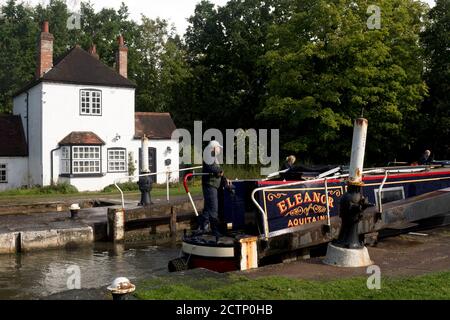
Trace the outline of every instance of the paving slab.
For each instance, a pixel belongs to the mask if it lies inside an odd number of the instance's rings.
[[[428,235],[426,236],[403,235],[382,239],[375,247],[368,247],[370,256],[374,263],[380,267],[382,275],[387,276],[408,276],[419,275],[432,272],[446,271],[450,270],[450,226],[448,226],[420,232]],[[264,266],[257,269],[239,272],[251,278],[255,278],[269,276],[283,276],[301,279],[316,280],[328,280],[346,277],[362,276],[367,277],[367,268],[342,268],[323,264],[324,257],[317,257],[307,260],[301,260],[287,263]]]
[[[107,209],[115,206],[108,206],[106,207],[93,207],[80,210],[77,218],[72,219],[69,211],[37,212],[33,212],[13,214],[4,214],[0,215],[0,239],[3,243],[0,248],[0,253],[11,253],[15,252],[19,249],[23,251],[30,251],[36,249],[41,249],[61,247],[74,244],[79,245],[91,243],[106,238]],[[170,205],[176,205],[187,203],[187,198],[179,196],[171,198]],[[155,210],[159,207],[167,207],[168,202],[164,199],[154,199]],[[133,208],[137,208],[137,201],[127,201],[125,205],[126,209]],[[13,234],[19,234],[20,244],[20,249],[13,239],[18,236]]]

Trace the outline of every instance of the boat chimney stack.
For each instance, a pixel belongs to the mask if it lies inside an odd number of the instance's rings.
[[[364,160],[366,143],[368,123],[367,119],[359,118],[355,120],[354,126],[352,146],[349,173],[349,185],[363,186],[362,176],[364,164]]]
[[[149,156],[148,151],[149,145],[149,141],[146,135],[144,134],[141,141],[141,162],[140,169],[141,173],[143,172],[148,173],[149,171]]]
[[[145,207],[152,204],[149,192],[150,192],[152,184],[152,178],[148,174],[150,173],[149,168],[149,151],[148,153],[149,145],[149,141],[146,135],[144,134],[141,141],[141,154],[140,175],[144,174],[146,176],[140,176],[138,181],[139,189],[141,193],[141,199],[138,205]]]
[[[338,238],[329,243],[326,256],[323,261],[325,264],[343,267],[361,267],[373,264],[371,260],[367,249],[359,239],[358,226],[365,209],[373,205],[363,196],[363,169],[368,123],[365,118],[357,118],[355,122],[353,136],[349,175],[347,192],[340,198],[339,213],[341,220],[341,225]]]

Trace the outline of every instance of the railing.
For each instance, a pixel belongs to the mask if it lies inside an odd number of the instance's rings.
[[[327,221],[328,225],[331,225],[330,212],[329,214],[328,192],[327,194],[328,189],[328,185],[327,180],[331,178],[336,179],[340,179],[345,178],[349,176],[349,174],[342,174],[336,176],[330,177],[320,178],[309,180],[292,182],[290,183],[282,184],[283,187],[295,186],[297,185],[321,182],[324,182],[324,188],[326,193],[327,205]],[[252,200],[255,205],[262,215],[263,219],[264,231],[264,238],[267,239],[269,238],[269,230],[267,213],[265,211],[257,201],[255,196],[257,192],[274,189],[280,188],[280,185],[274,185],[272,186],[262,187],[254,189],[251,195]],[[372,170],[364,171],[363,174],[376,173],[385,173],[386,169],[374,169]]]
[[[412,169],[399,169],[385,170],[385,176],[378,190],[377,198],[378,202],[378,212],[381,213],[383,212],[382,201],[382,192],[388,178],[388,175],[392,173],[403,173],[420,172],[425,171],[428,169],[426,168],[416,168]]]
[[[168,203],[170,200],[170,190],[169,185],[170,181],[169,180],[170,174],[193,170],[200,169],[203,167],[201,166],[198,166],[194,167],[186,168],[174,170],[169,170],[152,173],[144,174],[129,176],[125,176],[115,180],[114,184],[115,186],[119,191],[121,195],[121,200],[122,208],[123,210],[125,206],[124,203],[124,194],[120,187],[118,185],[119,182],[126,179],[133,179],[145,176],[150,176],[162,174],[166,174],[166,198]]]
[[[184,176],[183,185],[186,192],[188,196],[195,213],[196,216],[199,216],[195,203],[192,197],[188,187],[188,181],[191,177],[198,176],[205,176],[212,175],[212,173],[190,173]]]
[[[382,213],[382,194],[384,186],[387,180],[388,176],[390,172],[389,170],[386,170],[384,179],[383,180],[378,191],[378,209],[379,213]]]

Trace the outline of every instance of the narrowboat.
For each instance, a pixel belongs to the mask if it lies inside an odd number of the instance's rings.
[[[339,166],[335,168],[304,168],[285,174],[274,174],[271,178],[264,180],[247,180],[233,181],[233,189],[224,190],[219,212],[223,225],[221,237],[215,237],[210,234],[197,234],[185,235],[182,241],[181,257],[169,262],[169,271],[175,271],[200,267],[220,272],[257,268],[261,261],[275,255],[280,255],[303,251],[315,246],[329,242],[337,237],[340,226],[339,209],[340,199],[347,190],[348,168]],[[410,227],[419,221],[434,217],[444,217],[450,214],[450,164],[447,160],[424,166],[390,167],[364,169],[363,175],[363,194],[373,206],[365,211],[358,227],[358,231],[362,239],[383,229],[401,229]],[[192,176],[186,175],[185,182]]]

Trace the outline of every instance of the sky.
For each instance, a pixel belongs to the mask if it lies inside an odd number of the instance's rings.
[[[178,33],[183,35],[188,25],[187,18],[193,14],[196,4],[201,0],[91,0],[96,10],[106,7],[118,9],[123,1],[128,7],[133,20],[140,21],[141,13],[153,19],[157,17],[163,18],[174,24]],[[22,0],[27,3],[36,4],[40,3],[45,4],[51,0]],[[81,0],[66,0],[69,8],[73,7]],[[209,1],[215,4],[221,6],[225,4],[228,0],[211,0]],[[435,1],[433,0],[422,0],[433,6]],[[0,4],[6,3],[6,0],[0,0]],[[376,4],[376,0],[372,1]]]

